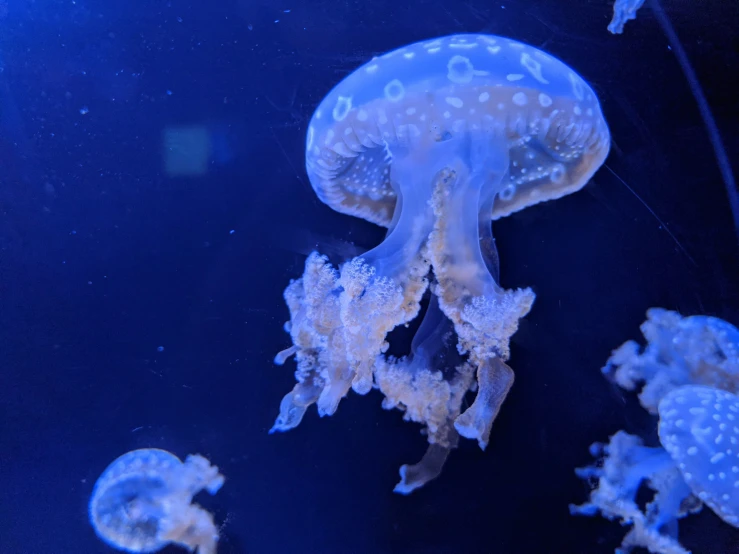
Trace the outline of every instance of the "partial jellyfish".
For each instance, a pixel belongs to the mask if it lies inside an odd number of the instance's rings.
[[[200,554],[215,554],[219,534],[211,514],[192,502],[192,497],[204,489],[214,495],[224,483],[224,476],[201,455],[189,455],[184,462],[169,452],[158,449],[139,449],[124,454],[109,465],[96,482],[89,504],[90,521],[98,536],[112,548],[135,553],[153,553],[173,543]]]
[[[628,21],[636,19],[636,13],[642,6],[645,0],[615,0],[613,6],[613,14],[612,19],[608,26],[608,31],[614,34],[619,34],[623,33],[624,26]]]
[[[648,344],[642,349],[636,341],[628,341],[613,351],[602,371],[623,389],[632,391],[640,387],[639,400],[644,409],[653,414],[657,414],[659,401],[673,389],[683,385],[692,384],[707,385],[739,394],[739,329],[720,318],[702,315],[683,317],[676,312],[659,308],[652,308],[647,311],[647,320],[639,327]]]
[[[678,520],[686,515],[700,511],[705,504],[727,523],[739,528],[739,399],[736,395],[739,372],[739,329],[721,319],[701,315],[682,318],[678,313],[654,307],[647,312],[648,319],[640,327],[648,343],[643,352],[637,343],[629,341],[614,351],[603,372],[628,391],[642,386],[638,399],[646,411],[659,416],[658,433],[660,445],[646,446],[642,438],[621,430],[614,434],[608,444],[596,443],[591,446],[591,454],[599,460],[593,465],[575,471],[581,479],[598,481],[586,504],[569,506],[572,514],[590,516],[599,514],[609,519],[616,519],[631,527],[617,552],[622,554],[640,546],[656,553],[681,554],[689,552],[678,542]],[[642,511],[636,500],[642,483],[654,492],[654,497]]]
[[[557,59],[533,47],[509,39],[486,35],[455,35],[409,45],[374,59],[350,74],[325,97],[311,118],[306,141],[306,170],[317,196],[333,209],[389,228],[383,244],[335,269],[318,251],[308,255],[303,276],[291,282],[284,294],[291,316],[285,327],[294,345],[275,356],[279,365],[295,354],[297,384],[283,399],[272,432],[296,428],[309,406],[316,403],[319,415],[332,415],[350,388],[362,395],[377,387],[386,397],[385,407],[402,407],[407,418],[426,424],[430,446],[426,456],[416,466],[403,466],[398,492],[409,492],[437,475],[458,434],[486,447],[492,424],[513,381],[513,372],[508,366],[510,338],[532,306],[535,294],[529,289],[506,290],[498,284],[498,258],[490,222],[532,205],[580,190],[607,158],[611,138],[596,95],[580,76]],[[464,357],[461,370],[447,364],[443,344],[418,342],[409,360],[385,359],[388,332],[415,319],[427,289],[436,299],[430,310],[431,321],[421,333],[441,333],[442,318],[456,334],[456,352]],[[475,402],[460,414],[461,400],[467,391],[477,391]]]

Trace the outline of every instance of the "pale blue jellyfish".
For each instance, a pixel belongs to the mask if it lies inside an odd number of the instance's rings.
[[[703,315],[684,317],[675,312],[652,307],[640,329],[648,343],[643,349],[635,341],[628,341],[614,351],[603,372],[626,390],[638,390],[640,403],[649,412],[659,416],[659,437],[661,446],[646,447],[641,438],[622,431],[615,432],[607,445],[596,443],[591,448],[591,454],[599,459],[595,465],[576,470],[577,475],[584,479],[597,479],[597,487],[591,491],[589,502],[571,508],[572,514],[593,515],[599,513],[610,519],[618,519],[630,528],[618,552],[628,552],[632,547],[643,546],[653,552],[667,554],[683,554],[687,552],[678,541],[678,520],[706,504],[727,523],[739,528],[739,398],[735,393],[739,392],[739,329],[720,319]],[[642,512],[636,501],[637,492],[643,484],[655,491],[654,498]]]
[[[478,391],[475,403],[452,419],[456,432],[485,446],[491,426],[514,377],[508,365],[510,339],[535,300],[531,289],[506,290],[497,283],[497,259],[491,221],[538,203],[581,190],[604,161],[610,146],[609,131],[594,91],[575,71],[543,51],[510,39],[487,35],[455,35],[408,45],[373,59],[345,78],[320,103],[309,124],[306,142],[306,170],[317,196],[333,209],[389,228],[384,243],[337,268],[317,252],[308,255],[303,276],[289,285],[284,294],[291,320],[285,325],[294,345],[276,356],[279,365],[295,354],[297,385],[283,398],[273,432],[296,428],[309,406],[315,403],[320,415],[332,415],[350,388],[361,395],[378,386],[377,367],[385,367],[386,334],[417,317],[426,290],[437,296],[439,308],[455,330],[459,352],[466,356],[474,374],[467,388]],[[391,405],[422,404],[429,389],[417,389],[399,372],[385,372],[382,390]],[[397,383],[388,384],[387,376],[395,375]],[[442,406],[449,416],[455,406]]]
[[[632,391],[640,387],[639,399],[642,406],[652,414],[656,414],[659,401],[669,392],[680,385],[693,384],[707,385],[739,394],[739,330],[729,323],[718,318],[701,315],[682,317],[679,313],[659,308],[652,308],[647,311],[647,319],[640,327],[647,344],[643,349],[634,341],[628,341],[614,351],[602,371],[624,389]]]
[[[584,479],[596,478],[599,484],[591,493],[589,503],[571,507],[572,514],[593,515],[598,512],[610,519],[616,518],[631,527],[617,552],[628,552],[632,547],[642,546],[653,552],[668,554],[687,554],[678,541],[678,520],[686,515],[700,511],[705,504],[728,524],[739,528],[739,397],[716,388],[693,385],[687,385],[672,390],[659,403],[659,436],[662,447],[646,447],[640,438],[621,431],[613,435],[607,445],[597,444],[590,449],[593,455],[600,457],[598,464],[577,470],[577,474]],[[636,496],[642,482],[656,493],[643,512],[636,503]]]
[[[203,489],[214,495],[224,483],[224,477],[206,459],[198,455],[189,455],[184,463],[171,453],[158,449],[139,449],[124,454],[110,464],[96,482],[89,504],[90,521],[98,536],[111,547],[132,553],[153,553],[172,543],[202,554],[215,554],[219,535],[211,514],[192,502],[192,497]]]
[[[636,13],[642,6],[645,0],[615,0],[613,7],[613,14],[612,19],[608,26],[608,30],[614,34],[619,34],[623,33],[624,26],[628,21],[636,19]]]

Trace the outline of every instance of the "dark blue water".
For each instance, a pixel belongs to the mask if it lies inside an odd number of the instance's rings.
[[[614,347],[638,335],[647,307],[655,306],[739,322],[739,248],[723,178],[691,90],[660,26],[646,6],[620,37],[606,32],[612,9],[608,1],[432,1],[195,2],[10,2],[0,7],[0,538],[2,554],[113,553],[96,537],[87,519],[87,503],[96,478],[115,457],[135,448],[158,447],[177,454],[202,453],[228,478],[217,496],[197,498],[223,525],[219,547],[221,553],[611,553],[625,532],[614,522],[569,516],[568,503],[585,501],[587,489],[572,470],[589,462],[588,445],[621,429],[649,436],[655,424],[632,397],[609,384],[598,371]],[[398,413],[381,410],[379,393],[350,394],[333,417],[319,419],[312,409],[297,430],[269,436],[282,396],[293,386],[292,365],[273,366],[273,355],[291,344],[281,327],[288,316],[281,293],[291,278],[300,276],[306,254],[315,247],[337,259],[380,243],[383,229],[332,211],[314,196],[303,167],[306,124],[315,107],[334,84],[370,57],[414,41],[457,32],[482,32],[508,36],[544,49],[574,67],[597,91],[614,140],[609,159],[584,191],[515,214],[494,224],[504,287],[532,286],[538,301],[514,338],[511,365],[518,375],[483,454],[470,440],[451,455],[441,477],[406,498],[392,493],[399,465],[421,457],[426,439]],[[697,73],[735,168],[739,146],[736,90],[727,82],[739,70],[738,7],[728,2],[708,1],[701,5],[667,1],[663,4]],[[214,148],[194,176],[172,175],[166,164],[162,131],[181,125],[201,126]],[[706,510],[681,522],[682,543],[697,553],[739,553],[739,534]]]

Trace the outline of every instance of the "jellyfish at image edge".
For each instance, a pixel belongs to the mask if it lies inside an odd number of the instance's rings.
[[[647,343],[643,349],[634,341],[628,341],[613,351],[602,372],[623,389],[632,391],[640,387],[639,400],[644,409],[655,415],[660,400],[673,389],[681,385],[694,384],[711,386],[737,394],[739,390],[739,329],[724,320],[715,317],[700,315],[682,317],[679,313],[661,308],[647,309],[647,320],[639,327]]]
[[[215,554],[219,534],[210,513],[192,502],[193,496],[204,489],[213,495],[222,487],[225,477],[201,455],[189,455],[184,463],[171,453],[158,449],[140,449],[123,454],[108,466],[96,482],[89,504],[89,519],[98,537],[115,549],[137,553],[153,553],[173,543],[200,554]]]
[[[572,514],[590,516],[600,514],[609,519],[617,519],[631,527],[617,552],[624,553],[639,545],[657,553],[680,554],[687,552],[678,541],[678,519],[701,510],[705,504],[730,525],[739,528],[739,399],[736,395],[739,375],[739,330],[724,320],[702,315],[683,317],[675,312],[659,308],[651,308],[641,329],[649,344],[642,350],[636,342],[628,341],[614,351],[602,372],[627,391],[642,386],[639,396],[640,403],[649,412],[659,416],[658,432],[661,446],[645,446],[641,438],[622,431],[615,433],[607,444],[596,443],[591,446],[591,454],[599,459],[594,465],[576,470],[578,476],[585,480],[597,479],[597,485],[590,493],[589,502],[579,506],[569,506]],[[642,483],[655,492],[654,497],[642,512],[635,497]]]
[[[619,34],[623,33],[624,26],[628,21],[636,19],[636,13],[644,5],[644,0],[615,0],[613,6],[613,14],[612,19],[608,26],[608,31],[614,34]]]
[[[577,470],[578,476],[584,479],[598,479],[598,485],[591,493],[589,502],[579,506],[569,506],[572,514],[591,516],[599,512],[608,519],[619,518],[623,524],[632,526],[616,553],[625,553],[636,547],[643,547],[654,553],[669,554],[688,554],[687,550],[678,542],[678,520],[686,515],[699,512],[705,504],[724,521],[734,527],[739,526],[739,397],[716,388],[694,385],[686,385],[672,390],[659,403],[659,435],[661,446],[647,448],[639,437],[620,431],[613,435],[607,445],[595,443],[590,452],[601,459],[598,464]],[[637,506],[636,495],[643,480],[655,495],[643,511]]]
[[[508,364],[510,339],[535,300],[531,289],[506,290],[498,284],[498,262],[491,222],[528,206],[567,195],[583,187],[607,157],[611,139],[595,93],[576,72],[552,56],[520,42],[489,35],[455,35],[409,45],[376,58],[351,73],[322,100],[309,123],[306,144],[306,170],[317,196],[333,209],[389,228],[382,244],[336,268],[317,251],[308,256],[302,278],[292,281],[283,294],[291,315],[285,327],[294,344],[274,358],[279,365],[295,354],[297,385],[283,398],[273,432],[296,428],[309,406],[316,403],[319,415],[332,415],[350,388],[362,395],[377,387],[387,397],[383,406],[404,409],[407,417],[426,426],[430,446],[426,456],[416,466],[403,466],[397,492],[411,492],[439,473],[443,460],[460,435],[487,446],[492,424],[514,379]],[[417,317],[427,289],[437,300],[428,329],[435,330],[438,316],[448,319],[457,339],[456,350],[466,358],[463,372],[437,365],[447,356],[422,354],[420,361],[385,359],[387,333]],[[459,414],[461,398],[468,390],[477,391],[473,404]],[[434,410],[411,410],[424,404],[434,405]]]

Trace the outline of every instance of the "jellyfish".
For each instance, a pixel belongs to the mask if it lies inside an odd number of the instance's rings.
[[[620,519],[622,523],[631,527],[617,552],[624,553],[635,547],[644,547],[655,553],[670,554],[689,554],[678,540],[678,520],[707,506],[729,525],[739,526],[739,396],[714,387],[697,385],[685,385],[673,389],[661,399],[658,406],[660,447],[645,447],[641,438],[619,430],[606,445],[596,443],[591,448],[592,454],[601,458],[598,464],[576,470],[582,479],[598,479],[598,486],[591,492],[589,502],[579,506],[569,506],[572,514],[592,516],[599,512],[608,519]],[[642,512],[636,501],[637,492],[644,481],[655,494]]]
[[[652,414],[656,414],[659,401],[674,388],[688,384],[706,385],[739,394],[739,329],[724,320],[714,317],[702,315],[683,317],[676,312],[659,308],[652,308],[647,311],[647,319],[640,327],[647,344],[643,349],[634,341],[628,341],[614,350],[602,371],[621,387],[631,392],[640,386],[639,400],[642,406]]]
[[[455,35],[408,45],[373,59],[342,80],[320,103],[309,124],[306,140],[306,170],[318,198],[335,210],[388,228],[383,243],[335,268],[325,255],[313,251],[307,258],[302,278],[291,281],[283,294],[291,316],[285,327],[294,343],[274,358],[278,365],[295,355],[297,384],[281,401],[279,414],[270,432],[290,430],[298,425],[309,407],[315,403],[320,416],[333,415],[350,389],[361,395],[378,388],[392,404],[403,405],[409,418],[414,419],[412,407],[435,402],[435,423],[452,421],[455,432],[486,447],[493,421],[513,381],[509,341],[536,298],[531,288],[503,289],[498,280],[498,259],[491,222],[535,204],[565,196],[582,188],[604,161],[610,146],[610,135],[594,91],[575,71],[543,51],[510,39],[488,35]],[[421,386],[417,377],[419,361],[387,359],[388,332],[417,318],[426,293],[435,296],[441,316],[449,320],[471,378],[460,376],[453,367],[425,366],[446,381],[455,400],[444,406],[436,386]],[[457,415],[457,402],[469,390],[476,391],[474,403]],[[425,419],[431,441],[440,439]]]
[[[613,6],[613,14],[612,19],[607,28],[613,34],[619,34],[623,33],[624,26],[628,21],[636,19],[636,13],[643,5],[645,0],[615,0]]]
[[[213,495],[221,488],[225,477],[201,455],[189,455],[184,462],[169,452],[158,449],[138,449],[122,455],[107,467],[95,484],[89,505],[90,521],[99,538],[115,549],[137,553],[154,553],[172,542],[199,554],[215,554],[219,534],[210,513],[192,502],[193,496],[204,489]]]

